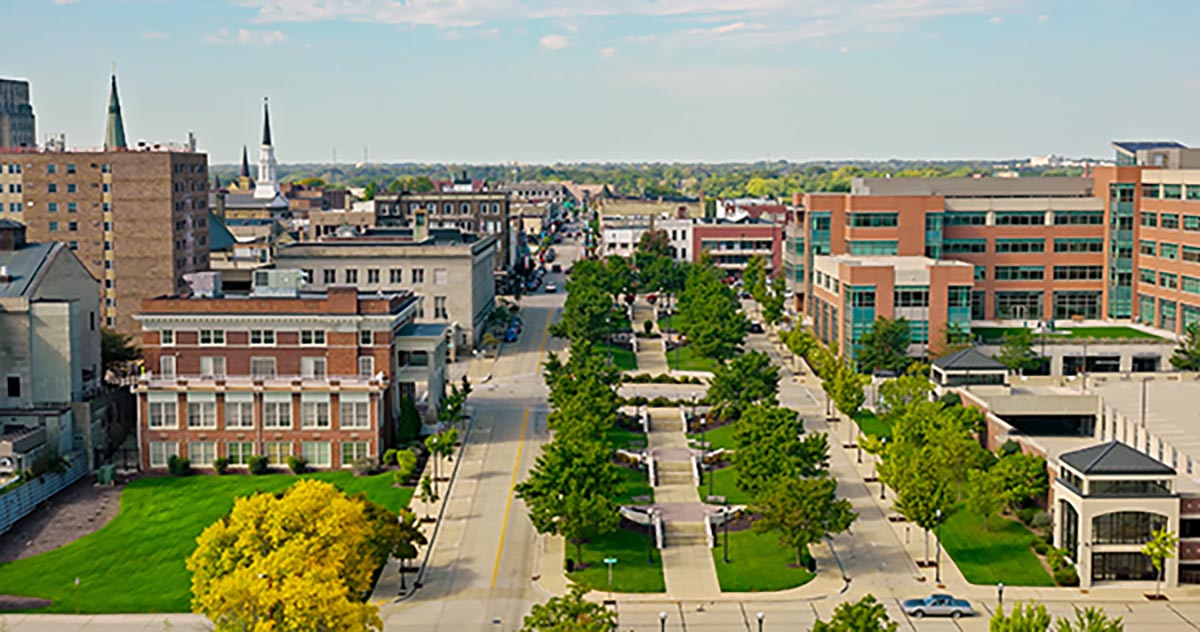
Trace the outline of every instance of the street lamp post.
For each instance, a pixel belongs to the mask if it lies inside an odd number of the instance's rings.
[[[998,583],[997,588],[998,608],[1003,609],[1003,599],[1004,583]]]
[[[659,612],[660,628],[660,632],[665,632],[665,626],[667,618],[667,614],[664,610]]]
[[[940,529],[942,518],[942,513],[940,509],[938,509],[935,514],[936,518],[936,550],[935,573],[935,582],[940,585],[941,584],[940,571],[940,558],[941,552]]]
[[[723,529],[724,534],[723,537],[723,562],[727,564],[729,563],[728,549],[729,547],[729,532],[730,510],[727,506],[724,510],[725,518]]]
[[[885,485],[882,479],[882,477],[880,474],[879,481],[881,486],[880,499],[885,500],[886,499],[885,492]],[[880,451],[879,458],[881,460],[885,451],[887,440],[886,436],[881,439],[882,447]]]
[[[763,628],[763,624],[765,615],[762,611],[757,612],[756,616],[758,624],[758,632],[762,632]]]

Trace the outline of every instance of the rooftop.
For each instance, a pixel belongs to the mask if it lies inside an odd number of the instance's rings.
[[[971,347],[936,359],[933,364],[940,369],[953,371],[962,370],[991,371],[1007,371],[1006,367],[998,361],[982,353]]]
[[[908,196],[978,197],[1020,198],[1035,197],[1091,197],[1093,193],[1093,182],[1091,178],[1077,177],[1034,177],[1024,178],[970,177],[948,178],[854,178],[851,184],[851,195]]]
[[[1107,443],[1092,446],[1060,455],[1060,460],[1085,475],[1172,475],[1176,473],[1174,469],[1159,461],[1120,442],[1112,441]]]
[[[1139,151],[1158,149],[1165,149],[1186,148],[1186,146],[1176,141],[1114,141],[1110,144],[1115,148],[1130,154],[1135,154]]]
[[[843,255],[818,255],[814,260],[826,260],[835,266],[840,265],[874,267],[894,267],[898,272],[913,271],[923,271],[931,267],[965,267],[974,269],[973,265],[964,261],[952,260],[940,260],[919,256],[911,256],[871,255],[867,256]]]
[[[32,283],[38,272],[49,260],[56,242],[30,243],[16,250],[0,250],[0,265],[6,268],[9,280],[0,280],[0,298],[13,298],[25,296],[32,290]]]

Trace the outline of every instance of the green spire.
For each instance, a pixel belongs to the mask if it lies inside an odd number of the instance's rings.
[[[120,149],[127,149],[125,133],[118,94],[115,73],[111,78],[111,88],[104,145],[104,150],[109,151]]]

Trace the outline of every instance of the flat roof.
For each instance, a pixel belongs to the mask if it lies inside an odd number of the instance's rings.
[[[872,267],[885,266],[894,268],[898,271],[920,271],[932,267],[962,267],[975,268],[972,264],[957,260],[940,260],[919,256],[913,256],[869,255],[865,256],[845,255],[817,255],[814,259],[825,260],[835,265],[860,266],[868,266]]]
[[[1130,154],[1135,154],[1139,151],[1157,149],[1163,149],[1186,148],[1186,146],[1176,141],[1114,141],[1110,144],[1115,148],[1122,150]]]
[[[1093,179],[1081,177],[1029,177],[1025,178],[969,177],[948,178],[854,178],[851,183],[851,195],[898,196],[990,197],[1091,197],[1093,193]]]
[[[448,327],[447,325],[435,323],[410,323],[401,328],[397,335],[401,336],[418,337],[435,337],[444,335]]]

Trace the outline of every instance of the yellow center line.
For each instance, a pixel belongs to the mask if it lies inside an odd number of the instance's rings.
[[[490,588],[495,588],[500,568],[505,542],[507,529],[521,462],[527,427],[530,415],[530,408],[526,407],[524,413],[511,480],[503,516],[499,543],[490,584]],[[537,367],[541,366],[548,338],[549,328],[554,312],[550,311],[540,344]]]

